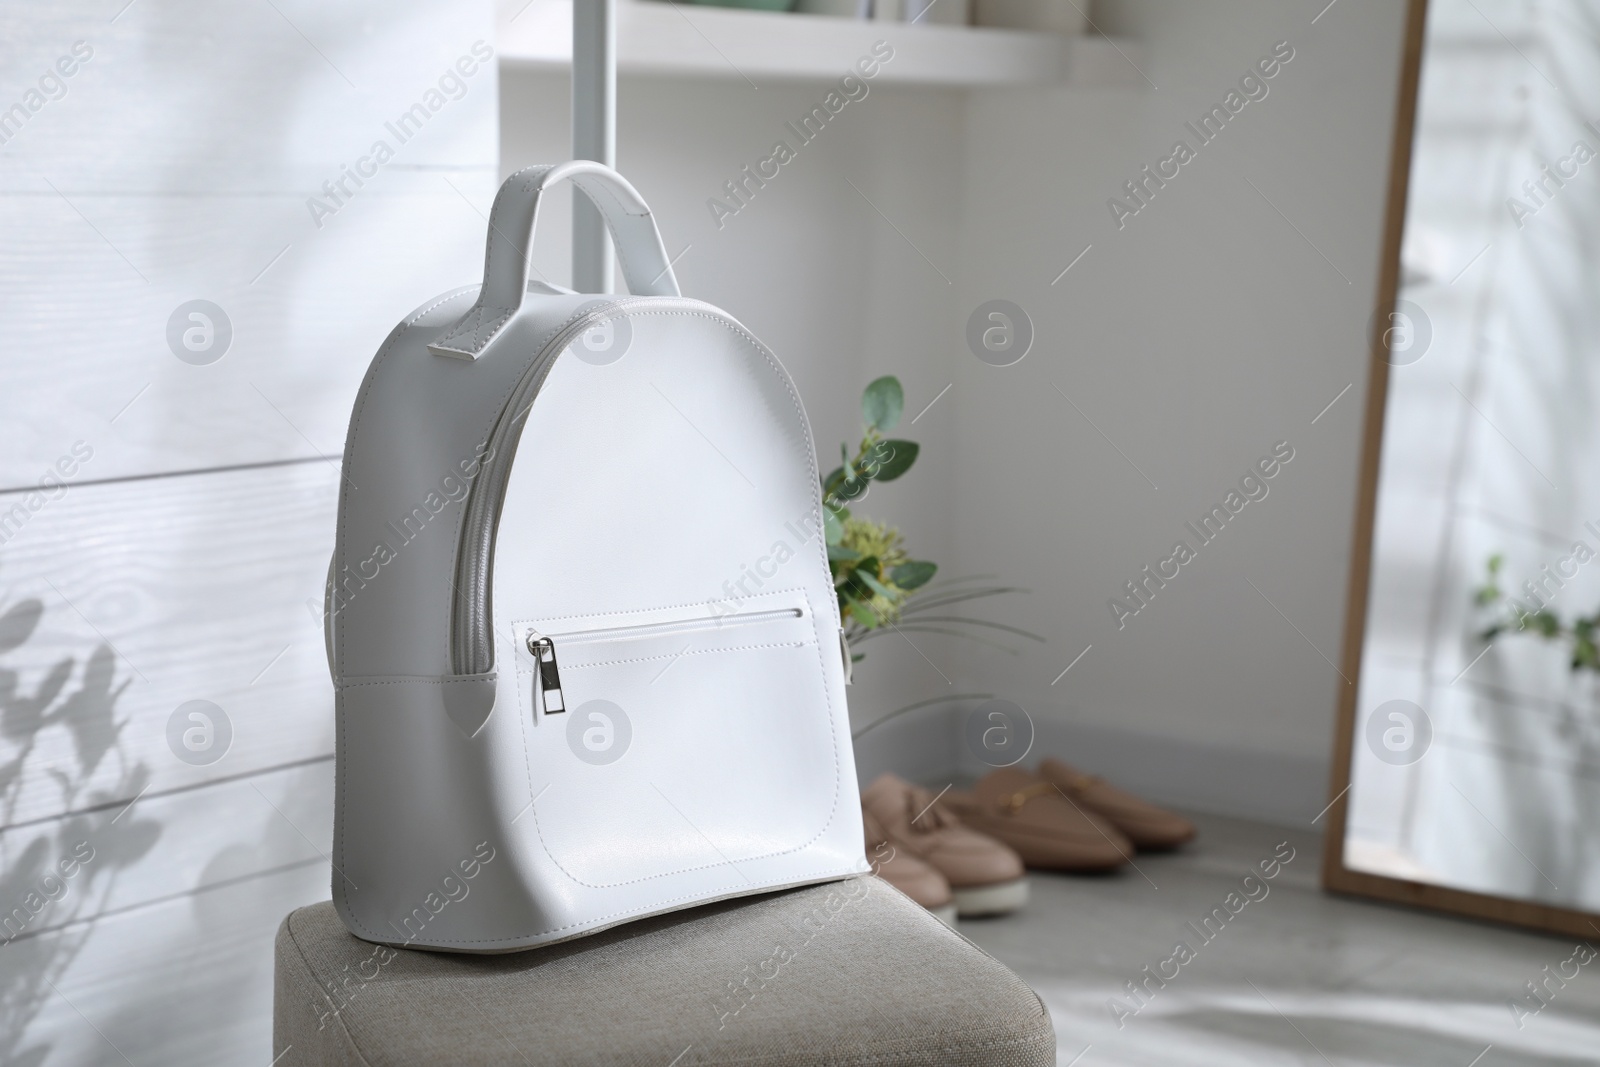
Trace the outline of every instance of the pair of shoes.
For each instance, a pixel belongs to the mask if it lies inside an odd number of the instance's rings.
[[[869,860],[879,876],[948,922],[950,912],[965,917],[1006,914],[1024,905],[1029,889],[1022,860],[1011,848],[969,828],[934,793],[885,772],[861,794]]]
[[[1084,872],[1113,870],[1131,859],[1135,849],[1172,849],[1192,838],[1196,830],[1188,820],[1158,808],[1093,776],[1085,775],[1058,760],[1046,759],[1037,774],[1015,767],[996,770],[979,781],[970,793],[949,795],[948,803],[966,824],[1013,847],[1028,867]]]

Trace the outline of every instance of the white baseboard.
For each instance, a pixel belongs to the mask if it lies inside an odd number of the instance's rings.
[[[1225,748],[1135,732],[1041,718],[1034,720],[1035,740],[1022,765],[1033,767],[1043,756],[1056,756],[1086,772],[1099,775],[1150,800],[1191,811],[1238,817],[1287,826],[1306,826],[1327,804],[1328,760]],[[863,786],[885,770],[924,783],[976,778],[989,769],[964,744],[965,716],[980,700],[959,699],[920,708],[862,731],[855,744],[858,777]]]

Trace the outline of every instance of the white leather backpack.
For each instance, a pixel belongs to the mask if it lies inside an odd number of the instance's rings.
[[[651,213],[632,186],[608,167],[582,161],[520,170],[503,184],[491,209],[484,283],[432,299],[395,328],[373,359],[350,421],[324,617],[337,711],[333,901],[349,930],[368,941],[460,952],[503,952],[582,936],[629,920],[719,899],[833,879],[867,871],[845,701],[839,617],[822,534],[819,477],[808,422],[789,376],[769,350],[724,311],[681,296]],[[543,191],[570,177],[605,215],[631,296],[599,298],[528,280],[532,230]]]

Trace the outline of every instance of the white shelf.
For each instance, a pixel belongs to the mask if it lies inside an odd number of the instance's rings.
[[[870,22],[807,15],[770,13],[643,0],[618,0],[618,72],[732,79],[834,80],[846,73],[882,39],[894,47],[894,58],[882,66],[876,81],[963,87],[1059,84],[1137,89],[1145,84],[1132,63],[1140,62],[1135,44],[1096,36],[1075,36],[968,27]],[[501,63],[514,68],[565,69],[571,58],[571,5],[561,0],[500,0],[496,47]]]

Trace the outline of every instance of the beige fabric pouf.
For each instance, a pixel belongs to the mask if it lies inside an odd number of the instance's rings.
[[[276,937],[274,1051],[276,1067],[320,1065],[638,1065],[680,1067],[730,1063],[864,1065],[1047,1065],[1055,1063],[1053,1025],[1039,998],[1009,970],[882,881],[864,878],[717,904],[638,922],[568,943],[508,955],[470,956],[392,949],[361,941],[347,932],[328,901],[290,913]]]

